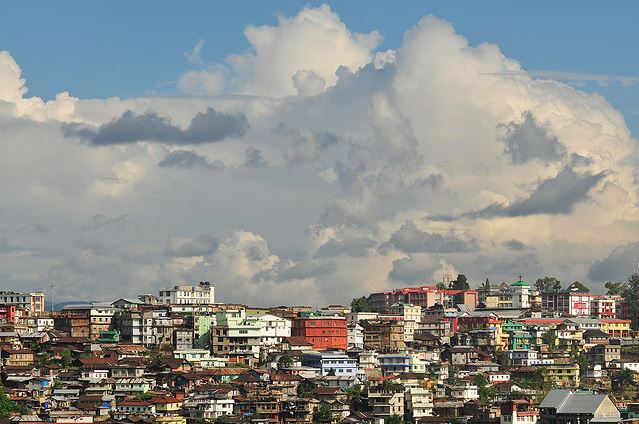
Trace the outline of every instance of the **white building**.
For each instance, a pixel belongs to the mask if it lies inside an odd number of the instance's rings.
[[[452,387],[451,396],[452,398],[459,399],[466,401],[472,400],[479,399],[478,390],[477,385],[467,382]]]
[[[197,286],[183,285],[178,285],[168,288],[160,289],[159,294],[159,300],[161,304],[169,304],[173,305],[188,304],[202,304],[207,305],[214,304],[214,286],[209,282],[200,282]]]
[[[377,319],[377,318],[379,314],[376,312],[351,312],[347,314],[347,321],[349,324],[353,324],[358,323],[363,320],[372,320]]]
[[[510,285],[512,293],[512,308],[530,308],[530,303],[529,299],[530,295],[530,285],[524,281],[520,280]]]
[[[415,419],[422,417],[433,415],[433,398],[432,391],[428,389],[420,387],[409,387],[405,393],[405,403],[407,412]]]
[[[525,400],[517,400],[508,402],[501,407],[500,424],[535,424],[538,420],[539,416],[539,412],[535,409]]]
[[[283,338],[291,337],[291,330],[292,324],[290,320],[273,315],[267,314],[265,315],[259,315],[253,316],[249,315],[249,317],[256,319],[260,327],[259,331],[260,343],[264,346],[270,346],[279,344],[285,339]]]
[[[194,394],[188,398],[184,404],[183,408],[187,417],[192,420],[214,420],[224,415],[230,415],[233,413],[234,403],[233,399],[223,396],[215,396]]]
[[[363,349],[364,345],[364,338],[363,327],[357,323],[351,324],[349,322],[347,329],[347,334],[348,340],[347,345],[349,349]]]

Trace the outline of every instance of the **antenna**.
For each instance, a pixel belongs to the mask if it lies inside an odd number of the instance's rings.
[[[52,299],[51,312],[53,313],[55,309],[55,283],[51,282],[49,285],[51,289],[52,295]]]

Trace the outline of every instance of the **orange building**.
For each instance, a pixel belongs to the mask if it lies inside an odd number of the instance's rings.
[[[302,314],[302,316],[294,319],[292,325],[292,336],[304,337],[307,342],[313,345],[313,348],[317,350],[336,349],[346,350],[348,338],[347,333],[347,322],[345,317],[339,316],[315,316],[308,314]]]

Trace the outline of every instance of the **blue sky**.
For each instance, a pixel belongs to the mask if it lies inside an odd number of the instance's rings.
[[[193,67],[184,58],[183,53],[192,49],[199,38],[206,41],[201,55],[207,63],[220,63],[228,54],[245,51],[249,46],[242,32],[247,25],[276,24],[278,14],[293,15],[304,5],[317,5],[327,2],[265,1],[218,2],[120,1],[81,2],[74,1],[12,1],[4,3],[0,29],[0,50],[8,50],[22,68],[32,95],[48,98],[63,90],[82,98],[126,97],[151,93],[170,94],[176,91],[173,83],[180,74]],[[607,75],[639,76],[639,57],[634,46],[639,34],[636,18],[639,14],[639,3],[632,1],[605,2],[585,1],[546,2],[457,1],[390,2],[367,1],[328,2],[352,31],[361,32],[379,31],[385,38],[379,50],[399,47],[404,32],[425,15],[431,14],[449,21],[474,45],[483,42],[496,42],[506,55],[520,61],[528,71],[544,70]],[[639,134],[639,82],[626,87],[613,80],[606,85],[588,81],[579,83],[580,88],[601,93],[623,112],[634,135]]]

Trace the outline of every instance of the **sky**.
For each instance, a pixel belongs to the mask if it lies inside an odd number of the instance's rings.
[[[176,2],[6,2],[1,6],[0,53],[0,289],[44,289],[55,281],[57,300],[106,300],[146,293],[177,282],[215,281],[219,300],[265,305],[347,303],[350,298],[389,288],[434,283],[446,275],[466,274],[473,285],[485,281],[512,281],[520,274],[530,281],[551,274],[567,284],[578,279],[599,293],[605,281],[621,281],[635,271],[639,254],[637,136],[639,132],[639,62],[632,41],[639,38],[636,2],[492,2],[332,2],[189,2],[188,7]]]

